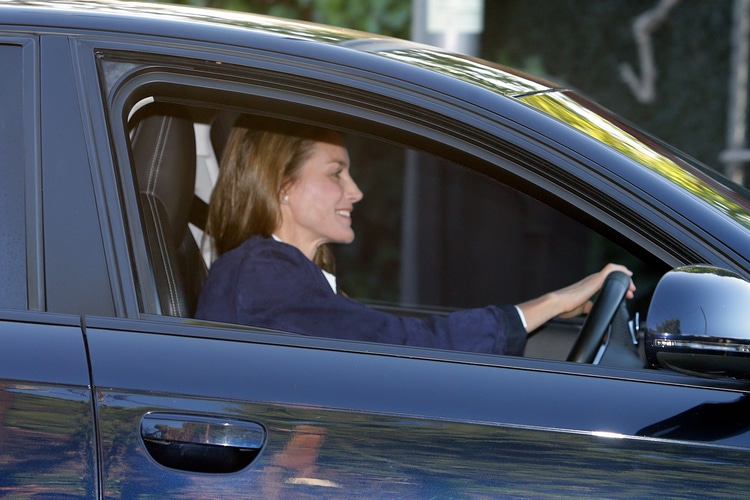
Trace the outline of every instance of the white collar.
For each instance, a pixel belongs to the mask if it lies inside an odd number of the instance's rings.
[[[337,292],[337,280],[336,276],[322,269],[321,270],[321,271],[331,287],[335,295]]]
[[[336,294],[337,292],[337,280],[336,276],[322,269],[321,270],[322,272],[332,290]],[[274,234],[271,235],[273,239],[278,242],[283,242],[279,237]]]

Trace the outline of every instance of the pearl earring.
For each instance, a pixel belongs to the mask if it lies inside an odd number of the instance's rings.
[[[282,200],[284,203],[288,203],[289,199],[288,195],[285,195]]]

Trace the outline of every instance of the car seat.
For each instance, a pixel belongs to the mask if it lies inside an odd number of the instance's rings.
[[[200,290],[207,275],[207,269],[198,246],[189,229],[188,224],[194,199],[196,160],[195,134],[192,121],[186,111],[177,105],[156,103],[139,110],[133,120],[135,124],[131,134],[131,145],[139,190],[142,216],[153,273],[153,282],[158,302],[155,308],[157,313],[173,316],[191,317],[196,309]]]

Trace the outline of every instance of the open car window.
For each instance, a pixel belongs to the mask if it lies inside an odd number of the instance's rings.
[[[149,85],[127,90],[133,95],[114,100],[126,104],[124,129],[128,137],[128,172],[121,173],[124,191],[130,191],[136,216],[129,217],[134,241],[135,282],[142,313],[192,318],[201,289],[211,266],[210,242],[203,235],[207,207],[218,173],[221,156],[231,125],[239,116],[272,116],[329,126],[344,133],[351,158],[352,174],[365,196],[354,209],[355,242],[348,245],[333,245],[340,288],[351,297],[397,315],[425,315],[501,303],[515,304],[572,283],[612,262],[624,263],[635,272],[640,292],[631,308],[644,312],[654,284],[667,267],[639,248],[624,248],[577,219],[577,210],[565,210],[541,189],[528,190],[522,185],[515,185],[502,164],[494,165],[467,152],[443,147],[408,128],[409,124],[376,128],[341,109],[322,118],[308,112],[305,105],[286,100],[283,113],[271,112],[275,102],[250,94],[199,92],[178,77],[172,86],[160,81],[153,95]],[[553,323],[531,338],[527,355],[564,360],[582,322],[578,319]]]
[[[335,245],[340,286],[354,297],[397,314],[414,315],[441,313],[499,303],[516,304],[570,284],[600,269],[609,262],[622,263],[635,272],[639,291],[629,305],[631,313],[639,312],[643,316],[656,283],[666,269],[655,260],[644,260],[568,215],[521,191],[463,166],[428,153],[351,135],[348,140],[353,175],[366,196],[355,208],[354,223],[357,237],[351,245]],[[527,356],[562,360],[566,358],[578,335],[583,318],[554,320],[531,336],[526,349]]]
[[[366,300],[391,302],[405,306],[457,308],[478,307],[497,302],[516,303],[564,286],[600,269],[609,262],[623,263],[643,278],[645,294],[662,272],[661,267],[643,260],[570,216],[523,192],[463,166],[428,153],[356,136],[349,136],[348,145],[352,159],[352,173],[366,196],[355,208],[354,224],[357,236],[353,244],[335,246],[344,286],[351,293]]]

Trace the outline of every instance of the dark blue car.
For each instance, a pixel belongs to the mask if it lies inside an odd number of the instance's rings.
[[[562,498],[739,498],[748,496],[750,456],[750,203],[748,193],[570,90],[490,63],[408,42],[328,27],[224,11],[111,1],[20,1],[0,2],[0,477],[0,496],[15,498]],[[501,302],[516,303],[573,281],[613,260],[634,269],[637,297],[624,303],[621,283],[610,281],[587,319],[554,320],[532,335],[522,358],[320,338],[191,318],[210,263],[201,229],[227,131],[234,119],[256,115],[330,126],[346,134],[355,176],[366,196],[355,214],[356,243],[336,250],[341,284],[351,296],[394,314],[425,315]]]

